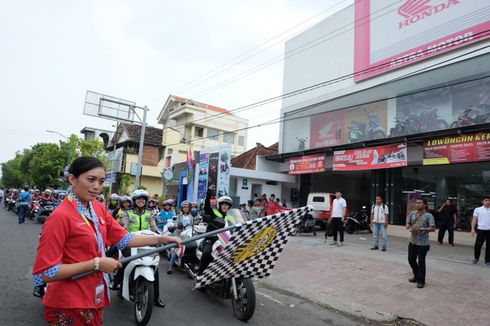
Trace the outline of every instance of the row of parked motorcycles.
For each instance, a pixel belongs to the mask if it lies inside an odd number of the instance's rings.
[[[361,210],[354,213],[344,221],[344,229],[348,234],[352,234],[359,231],[364,231],[366,230],[372,233],[372,229],[369,216],[368,211],[366,206],[362,206]],[[293,235],[305,233],[313,233],[316,237],[316,229],[318,225],[321,229],[325,229],[329,227],[329,225],[321,222],[316,219],[310,214],[305,214],[302,218],[300,222],[296,227],[292,234]]]
[[[119,298],[132,302],[135,321],[138,326],[145,325],[149,322],[152,314],[154,294],[153,282],[155,282],[154,274],[158,272],[160,255],[156,253],[130,262],[124,267],[122,282],[116,286],[111,286],[118,294]],[[228,278],[198,289],[202,292],[209,292],[222,299],[231,299],[234,316],[238,319],[245,322],[252,318],[255,308],[256,299],[253,281],[249,278]],[[164,254],[169,260],[173,252],[177,253],[176,267],[185,272],[190,279],[195,279],[202,254],[204,239],[200,239],[189,243],[179,249],[169,249]],[[162,231],[158,231],[158,234],[179,236],[184,240],[189,239],[206,232],[207,225],[200,221],[185,227],[176,224],[174,220],[169,220]],[[217,260],[219,255],[224,252],[227,244],[219,237],[213,246],[212,257]],[[245,222],[238,209],[232,209],[227,213],[234,216],[237,223]],[[155,248],[153,247],[143,247],[139,248],[130,248],[132,256]],[[155,235],[151,230],[137,232],[136,234],[149,235]],[[111,275],[112,283],[116,278],[116,272]],[[231,226],[227,223],[226,227]]]
[[[50,200],[42,199],[34,199],[27,212],[26,217],[32,220],[35,220],[40,223],[44,223],[49,216],[55,209],[54,202]],[[5,206],[9,212],[11,211],[18,215],[19,200],[13,196],[9,196],[5,198]],[[36,217],[41,209],[41,212],[36,220]]]

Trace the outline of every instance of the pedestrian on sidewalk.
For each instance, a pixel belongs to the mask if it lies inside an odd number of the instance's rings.
[[[447,199],[441,207],[437,211],[440,215],[442,219],[438,234],[438,244],[442,245],[446,230],[448,231],[448,241],[450,245],[454,247],[454,229],[457,223],[457,209],[453,204],[451,199]]]
[[[473,215],[471,233],[474,236],[476,233],[476,239],[474,247],[474,255],[473,264],[477,264],[479,260],[482,246],[486,241],[485,260],[485,264],[490,268],[490,196],[484,196],[482,200],[482,206],[475,209]]]
[[[27,213],[30,201],[31,195],[28,187],[25,187],[23,192],[20,193],[18,199],[19,203],[18,210],[18,223],[21,224],[25,222],[25,218]]]
[[[417,283],[417,288],[422,288],[425,286],[426,266],[426,256],[430,248],[429,233],[435,231],[435,223],[433,215],[427,212],[427,199],[417,199],[415,206],[416,206],[416,211],[411,212],[406,225],[411,234],[408,249],[408,260],[413,272],[414,277],[409,279],[409,282]]]
[[[382,243],[382,251],[386,251],[388,242],[387,232],[389,211],[388,206],[384,204],[382,196],[377,195],[375,201],[375,205],[372,206],[371,211],[371,219],[373,235],[373,245],[371,250],[378,250],[379,246],[379,233],[381,233],[383,238]]]
[[[337,245],[338,247],[343,246],[344,237],[344,233],[343,224],[346,213],[347,204],[345,199],[342,196],[342,192],[339,190],[334,193],[336,197],[333,201],[332,208],[332,216],[331,221],[334,240],[330,245]],[[337,232],[340,236],[340,244],[337,240]]]

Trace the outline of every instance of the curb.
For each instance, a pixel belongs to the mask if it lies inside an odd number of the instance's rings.
[[[370,307],[341,299],[337,297],[331,296],[329,300],[319,301],[302,294],[298,291],[294,289],[285,289],[275,285],[273,282],[263,280],[257,284],[263,288],[283,294],[294,297],[314,303],[322,307],[330,309],[347,315],[371,320],[381,322],[393,322],[401,319],[397,315],[386,312],[379,311]]]

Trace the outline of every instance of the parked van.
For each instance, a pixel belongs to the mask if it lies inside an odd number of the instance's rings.
[[[335,199],[335,195],[331,193],[309,193],[307,201],[307,205],[312,206],[314,210],[310,213],[316,221],[316,224],[320,226],[324,230],[328,221],[331,217],[331,212],[333,204],[333,200]]]

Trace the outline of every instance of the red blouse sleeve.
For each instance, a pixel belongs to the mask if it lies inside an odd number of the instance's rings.
[[[42,229],[41,234],[33,267],[33,274],[40,274],[55,265],[60,264],[63,256],[65,242],[68,236],[70,227],[68,221],[65,215],[65,210],[60,206],[46,221]]]
[[[128,233],[127,230],[122,227],[112,216],[107,210],[105,210],[106,214],[105,216],[105,220],[107,224],[107,241],[112,245],[118,244]]]

